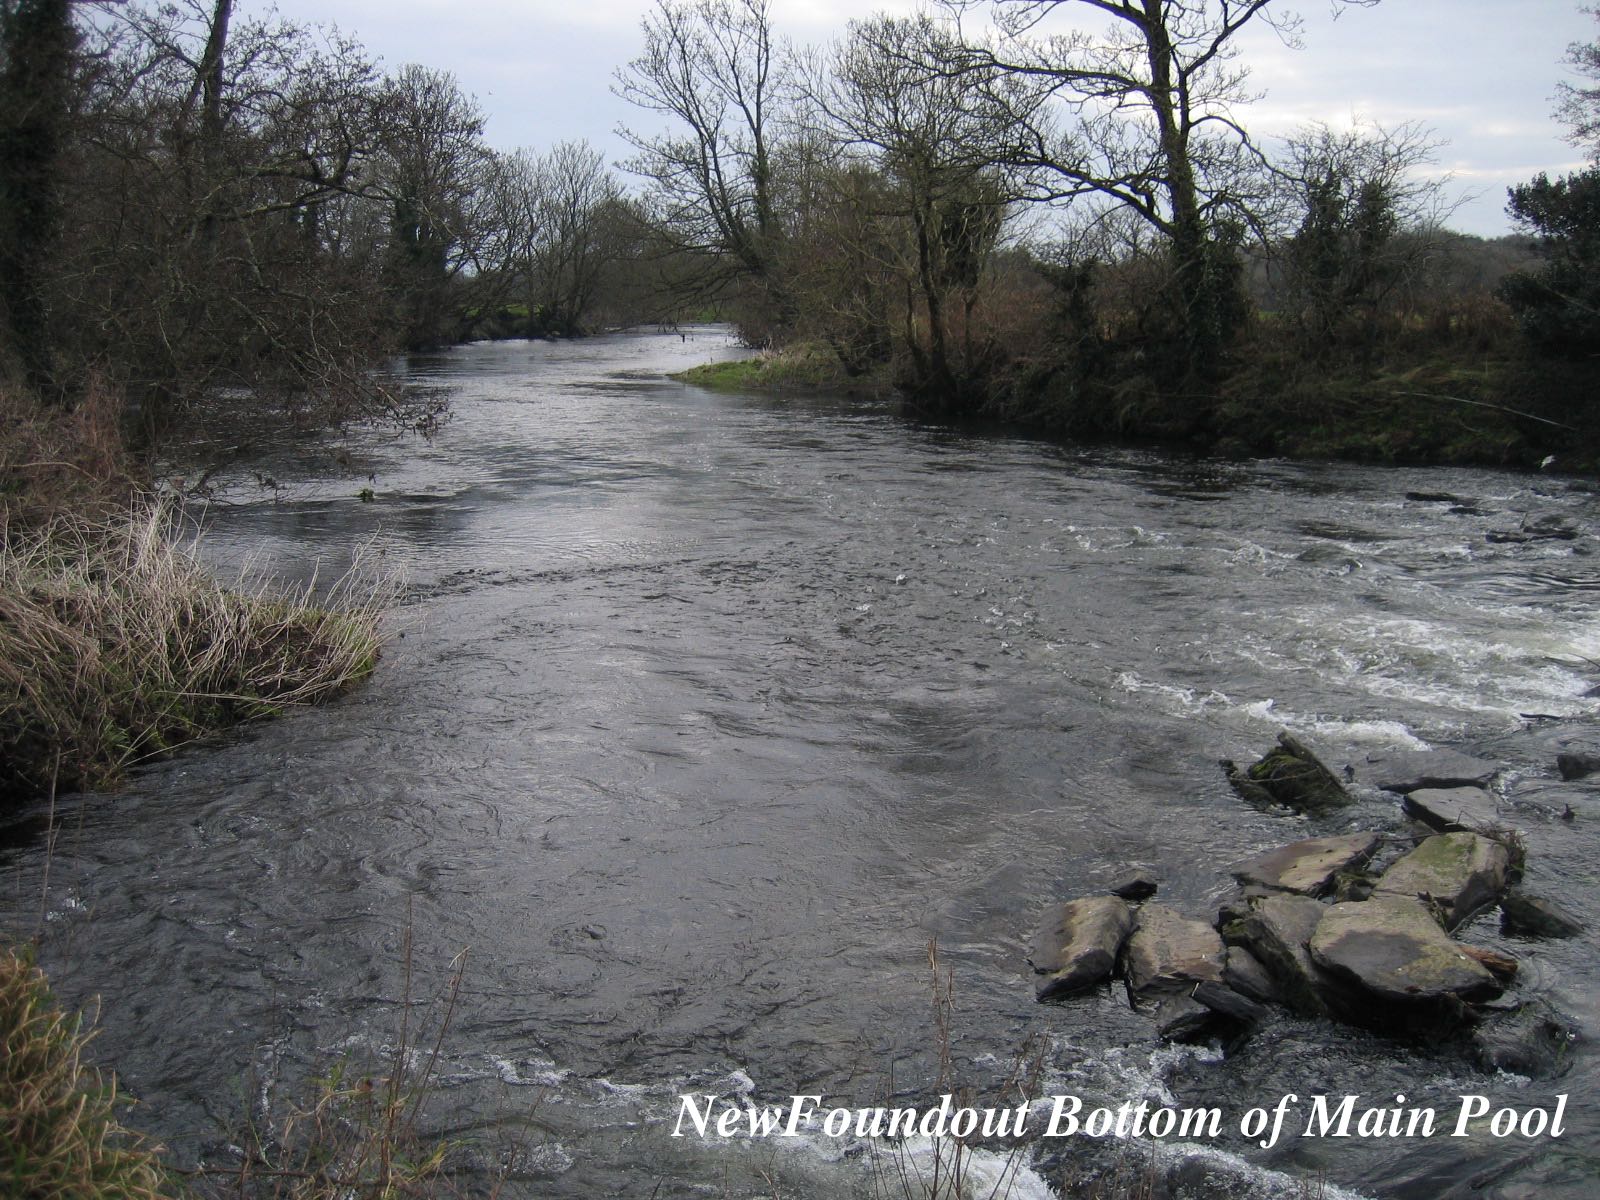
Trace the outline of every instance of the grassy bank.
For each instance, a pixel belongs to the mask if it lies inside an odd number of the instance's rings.
[[[378,618],[386,589],[348,576],[324,599],[221,585],[180,541],[180,529],[168,508],[140,492],[138,467],[124,448],[113,401],[92,391],[71,408],[47,407],[0,389],[0,662],[0,804],[59,790],[99,789],[115,785],[129,767],[245,721],[330,697],[371,671],[379,650]]]
[[[377,617],[382,595],[341,586],[328,604],[312,604],[306,596],[226,589],[175,539],[169,516],[160,505],[140,502],[119,518],[92,518],[59,513],[41,526],[11,533],[0,547],[0,797],[19,797],[54,789],[87,790],[113,786],[128,767],[247,720],[327,698],[370,672],[378,655]]]
[[[1590,395],[1600,380],[1587,366],[1531,361],[1503,346],[1438,344],[1389,347],[1370,357],[1320,361],[1295,354],[1293,347],[1261,341],[1242,346],[1210,390],[1182,395],[1164,388],[1132,362],[1108,364],[1092,377],[1076,376],[1048,365],[1048,352],[1014,363],[1011,371],[988,377],[961,405],[923,412],[941,420],[974,421],[1075,440],[1154,442],[1233,457],[1279,457],[1380,463],[1533,467],[1554,453],[1559,471],[1584,471],[1600,467],[1600,418],[1591,414]],[[811,342],[731,362],[702,365],[675,377],[713,390],[782,393],[840,393],[887,399],[897,396],[892,362],[867,375],[848,376],[827,348]]]
[[[774,351],[765,351],[744,359],[704,364],[674,375],[681,381],[711,390],[732,392],[823,393],[887,398],[894,394],[887,370],[864,374],[847,372],[836,354],[822,344],[807,342]]]

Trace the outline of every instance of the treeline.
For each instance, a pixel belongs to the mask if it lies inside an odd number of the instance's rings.
[[[383,354],[492,334],[572,334],[600,325],[655,317],[653,274],[673,267],[643,252],[644,216],[594,149],[566,142],[545,153],[495,153],[483,141],[484,113],[449,74],[414,65],[383,72],[357,42],[324,29],[236,10],[234,0],[137,1],[103,6],[56,0],[0,0],[0,376],[51,405],[72,406],[94,389],[111,393],[152,431],[179,417],[198,398],[226,393],[331,414],[374,411],[395,403],[368,368]]]
[[[1301,129],[1271,140],[1249,129],[1250,83],[1238,47],[1248,29],[1268,26],[1295,43],[1299,24],[1275,2],[1000,0],[855,21],[828,51],[791,52],[775,38],[767,0],[658,0],[643,24],[644,52],[618,73],[619,92],[668,123],[667,133],[631,134],[657,236],[710,267],[698,277],[730,301],[747,339],[814,363],[824,350],[843,381],[896,390],[925,414],[1007,419],[1075,434],[1153,435],[1248,451],[1525,460],[1576,431],[1597,446],[1595,260],[1600,251],[1593,174],[1518,188],[1510,208],[1526,235],[1488,241],[1447,232],[1450,212],[1429,132],[1417,126]],[[1568,88],[1564,110],[1579,140],[1593,140],[1597,95]],[[1572,64],[1596,76],[1595,47],[1573,47]]]
[[[897,393],[928,415],[1006,419],[1070,434],[1153,435],[1261,453],[1350,453],[1380,457],[1537,458],[1551,436],[1600,445],[1595,389],[1600,208],[1596,169],[1515,189],[1510,210],[1524,234],[1490,241],[1454,234],[1429,132],[1417,126],[1300,129],[1272,139],[1252,131],[1244,34],[1267,25],[1293,43],[1299,28],[1276,0],[1044,0],[946,4],[917,17],[867,17],[830,48],[794,50],[775,37],[768,0],[656,0],[642,22],[642,50],[616,72],[615,90],[642,111],[622,176],[583,142],[500,154],[483,141],[484,113],[448,74],[413,64],[385,73],[356,42],[316,27],[235,11],[235,0],[74,4],[67,0],[0,0],[0,383],[65,410],[94,393],[150,431],[173,425],[201,397],[324,417],[396,409],[372,364],[385,354],[481,337],[561,334],[710,313],[732,316],[749,343],[795,353],[846,385]],[[1577,143],[1595,152],[1596,91],[1565,86],[1560,110]],[[1570,64],[1591,81],[1600,75],[1595,46],[1577,45]]]

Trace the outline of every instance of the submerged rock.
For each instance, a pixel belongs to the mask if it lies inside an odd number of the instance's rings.
[[[1557,767],[1563,781],[1572,781],[1588,777],[1600,770],[1600,754],[1576,751],[1559,753],[1556,759]]]
[[[1543,514],[1538,516],[1525,518],[1518,530],[1498,530],[1489,532],[1485,535],[1487,542],[1502,544],[1516,544],[1539,540],[1575,540],[1579,534],[1576,524],[1571,518],[1558,514]]]
[[[1382,842],[1381,834],[1365,832],[1348,835],[1307,839],[1277,848],[1232,868],[1231,873],[1241,884],[1258,886],[1271,890],[1311,896],[1324,896],[1334,889],[1339,875],[1364,865]]]
[[[1437,830],[1445,832],[1478,832],[1506,827],[1500,816],[1498,801],[1492,793],[1481,787],[1455,787],[1451,788],[1421,788],[1406,794],[1403,805],[1407,814]]]
[[[1343,902],[1327,909],[1307,945],[1312,961],[1341,978],[1355,984],[1374,999],[1393,1004],[1413,1005],[1444,1000],[1472,1000],[1496,996],[1502,987],[1492,974],[1444,933],[1422,902],[1397,895],[1379,895],[1365,902]]]
[[[1484,785],[1490,782],[1501,769],[1498,764],[1452,751],[1431,751],[1395,751],[1369,756],[1364,774],[1380,789],[1400,793],[1408,793],[1425,788],[1449,788]]]
[[[1439,922],[1446,930],[1454,930],[1472,916],[1497,902],[1507,885],[1510,856],[1504,845],[1475,833],[1461,832],[1431,836],[1387,869],[1375,886],[1373,901],[1385,895],[1423,901],[1438,913]]]
[[[1137,1001],[1155,998],[1162,994],[1191,991],[1194,984],[1204,981],[1221,982],[1225,946],[1216,930],[1206,923],[1184,917],[1165,905],[1147,904],[1139,911],[1136,927],[1124,947],[1124,965],[1130,995]]]
[[[1577,936],[1583,932],[1584,926],[1578,917],[1557,903],[1546,898],[1513,889],[1501,897],[1502,931],[1507,934],[1539,938],[1562,939]]]
[[[1568,1066],[1575,1046],[1581,1039],[1575,1022],[1543,1000],[1536,1000],[1507,1013],[1494,1014],[1474,1031],[1473,1039],[1479,1064],[1487,1071],[1504,1071],[1537,1079],[1551,1079],[1563,1073]]]
[[[1318,814],[1342,808],[1354,800],[1340,782],[1303,743],[1285,730],[1279,734],[1277,745],[1252,766],[1242,772],[1227,759],[1221,762],[1230,784],[1243,799],[1256,805],[1273,804],[1282,805],[1303,813]]]
[[[1038,1000],[1060,999],[1111,979],[1120,949],[1134,926],[1133,914],[1126,903],[1113,896],[1101,896],[1070,901],[1055,906],[1046,913],[1032,943],[1029,959],[1036,973],[1046,977],[1038,982]]]
[[[1140,870],[1127,873],[1110,889],[1112,895],[1131,901],[1141,901],[1155,895],[1158,890],[1158,880],[1149,872]]]

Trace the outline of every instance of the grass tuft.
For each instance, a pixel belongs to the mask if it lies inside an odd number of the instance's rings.
[[[176,542],[169,512],[159,504],[144,501],[112,520],[60,514],[38,526],[12,530],[0,544],[0,799],[24,798],[57,789],[94,789],[115,785],[130,765],[162,755],[244,720],[275,714],[288,706],[324,700],[371,672],[379,651],[378,616],[391,590],[356,570],[335,585],[327,602],[313,605],[307,591],[278,595],[263,589],[230,590],[217,582],[191,551]]]
[[[27,954],[0,947],[0,1194],[32,1200],[160,1200],[169,1195],[167,1177],[158,1162],[156,1150],[120,1125],[115,1116],[120,1102],[114,1079],[106,1079],[83,1061],[83,1050],[91,1036],[78,1019],[64,1014],[52,999],[44,977]]]

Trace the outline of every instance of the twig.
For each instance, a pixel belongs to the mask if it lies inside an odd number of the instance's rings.
[[[1392,395],[1450,402],[1497,410],[1516,416],[1564,429],[1575,430],[1574,426],[1503,405],[1490,402],[1470,399],[1443,394],[1408,391],[1393,392]]]

